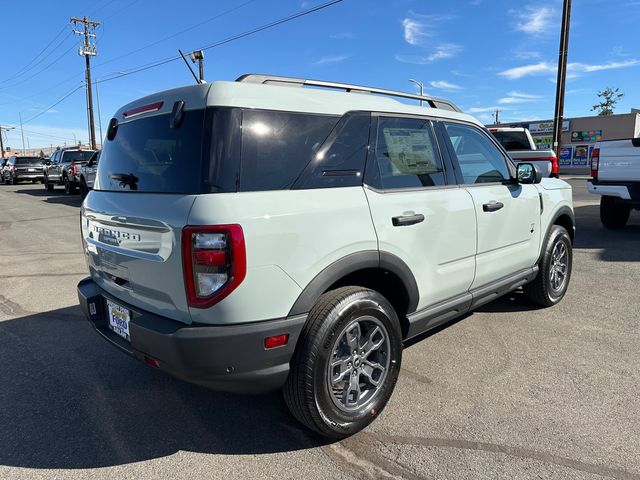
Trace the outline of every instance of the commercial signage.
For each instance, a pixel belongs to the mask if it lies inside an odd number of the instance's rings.
[[[561,147],[560,151],[559,164],[562,165],[571,165],[572,161],[573,151],[573,147]]]
[[[587,131],[571,131],[571,142],[596,142],[602,139],[602,130],[591,130]]]
[[[573,165],[588,165],[588,161],[589,145],[580,145],[574,147]]]
[[[534,143],[536,144],[536,148],[539,150],[547,150],[552,149],[553,137],[549,136],[542,136],[538,137],[533,137]]]
[[[529,124],[529,130],[531,134],[553,133],[553,121],[548,122],[532,123]],[[562,124],[562,131],[566,132],[570,130],[570,120],[565,120]]]

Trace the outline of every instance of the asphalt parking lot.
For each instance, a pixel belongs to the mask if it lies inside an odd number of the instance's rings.
[[[619,232],[606,231],[599,223],[597,198],[587,195],[583,179],[574,179],[574,194],[577,225],[573,275],[566,299],[553,309],[537,310],[526,304],[516,292],[411,344],[405,351],[401,376],[389,405],[369,429],[343,442],[330,443],[306,431],[291,418],[279,394],[252,398],[213,392],[175,380],[116,351],[94,333],[77,306],[75,286],[86,274],[79,236],[79,197],[65,197],[60,189],[47,193],[41,185],[0,186],[0,479],[71,478],[306,478],[453,478],[460,479],[505,478],[640,479],[640,212],[633,212],[629,227]]]

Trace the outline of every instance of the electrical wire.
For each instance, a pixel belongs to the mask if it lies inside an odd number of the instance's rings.
[[[9,80],[14,78],[20,75],[32,66],[32,65],[64,32],[68,28],[66,24],[58,33],[33,59],[20,69],[12,74],[12,76],[4,80],[0,81],[0,84],[5,83]],[[55,51],[55,47],[52,51]]]
[[[254,28],[250,30],[226,38],[196,50],[208,50],[231,42],[254,34],[279,25],[332,6],[344,0],[333,0],[311,8]],[[141,66],[107,79],[102,80],[101,83],[117,79],[166,64],[182,58],[179,54],[175,56],[168,57]]]
[[[83,85],[79,85],[70,91],[61,98],[51,105],[34,115],[23,121],[22,120],[22,125],[29,123],[44,114],[51,109],[56,106],[77,91],[85,87]]]
[[[116,57],[112,58],[100,63],[96,63],[95,67],[98,68],[102,66],[132,55],[149,48],[181,35],[219,18],[242,8],[258,0],[248,0],[232,8],[226,10],[216,15],[191,26],[170,35],[157,40],[151,43],[137,49]]]

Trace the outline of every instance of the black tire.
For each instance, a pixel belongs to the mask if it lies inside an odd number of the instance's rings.
[[[20,182],[14,177],[11,177],[11,183],[12,185],[16,185]]]
[[[323,294],[310,312],[291,363],[291,370],[283,390],[284,399],[293,416],[310,429],[324,436],[339,439],[354,434],[368,426],[384,408],[393,392],[401,365],[402,353],[402,336],[397,315],[390,303],[378,292],[359,287],[344,287]],[[338,406],[349,397],[351,386],[351,374],[359,380],[352,385],[357,385],[359,394],[364,370],[372,363],[382,366],[381,361],[386,365],[385,373],[376,376],[374,368],[366,375],[364,387],[368,387],[366,378],[377,377],[378,387],[369,382],[369,387],[364,389],[361,405],[354,405],[352,410],[345,411],[346,405]],[[330,388],[329,362],[336,359],[335,353],[342,345],[350,350],[340,362],[344,368],[348,359],[350,369],[338,376],[344,378],[346,394],[341,401],[338,387]],[[381,339],[380,347],[370,349],[375,358],[363,353],[367,345],[364,338],[354,341],[363,350],[351,356],[352,344],[346,342],[356,322],[358,334],[362,332],[360,325],[373,325],[365,333],[369,336],[368,340]]]
[[[76,186],[73,184],[71,182],[67,176],[65,176],[63,181],[64,183],[64,189],[65,195],[69,196],[75,194],[76,192]]]
[[[560,302],[566,293],[570,282],[572,267],[572,244],[571,239],[567,231],[564,227],[557,225],[553,225],[550,230],[545,241],[544,249],[542,257],[538,265],[539,269],[538,273],[534,281],[524,286],[523,289],[526,297],[533,303],[542,307],[549,307],[555,305]],[[557,250],[566,249],[566,260],[559,263],[566,265],[563,281],[559,288],[555,288],[560,276],[558,263],[554,266],[554,256]],[[554,270],[556,270],[555,282],[554,279]]]
[[[602,196],[600,204],[600,218],[603,226],[609,229],[619,229],[625,227],[628,221],[631,211],[631,207],[611,196]]]
[[[48,177],[45,177],[43,183],[46,190],[50,192],[53,191],[54,191],[54,184],[49,181]]]
[[[81,177],[80,181],[79,190],[80,195],[83,200],[86,196],[87,196],[89,191],[85,181],[84,177]]]

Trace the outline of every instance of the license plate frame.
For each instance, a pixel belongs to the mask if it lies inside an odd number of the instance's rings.
[[[131,311],[127,308],[112,300],[106,299],[108,328],[116,334],[128,342],[131,342],[129,326],[131,318]]]

